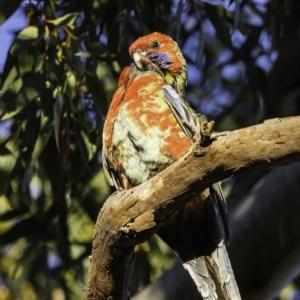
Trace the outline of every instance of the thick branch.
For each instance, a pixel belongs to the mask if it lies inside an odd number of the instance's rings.
[[[227,177],[259,169],[264,169],[300,160],[300,116],[290,118],[269,120],[262,124],[230,132],[224,132],[215,136],[215,140],[206,150],[203,156],[197,158],[192,151],[180,160],[150,180],[132,190],[115,193],[107,200],[100,213],[95,227],[94,236],[92,258],[87,285],[85,291],[84,299],[108,299],[121,300],[126,299],[127,281],[129,277],[128,272],[131,267],[134,246],[146,240],[156,231],[159,224],[171,213],[189,201],[190,196],[200,192],[212,184]]]

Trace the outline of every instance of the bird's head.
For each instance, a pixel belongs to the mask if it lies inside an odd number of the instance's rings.
[[[167,84],[172,85],[177,91],[180,95],[184,95],[183,94],[187,79],[187,69],[186,62],[176,42],[170,37],[157,32],[141,37],[134,42],[129,48],[129,52],[134,61],[137,68],[144,72],[143,68],[148,63],[142,59],[146,57],[161,70],[162,73]]]

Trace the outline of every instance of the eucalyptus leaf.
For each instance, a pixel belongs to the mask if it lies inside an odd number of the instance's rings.
[[[7,77],[9,77],[12,71],[15,67],[15,71],[12,72],[17,72],[17,66],[18,60],[17,62],[17,57],[13,57],[8,51],[7,55],[3,70],[2,74],[0,76],[0,89],[4,88],[3,87],[3,86],[6,81]],[[12,81],[8,80],[10,81],[6,84],[6,89],[9,87]],[[4,91],[2,90],[2,94]]]
[[[20,76],[24,77],[22,78],[28,78],[24,76],[26,76],[32,72],[36,58],[34,53],[32,52],[34,51],[30,51],[30,48],[23,50],[17,57],[18,59],[18,69]]]
[[[33,176],[34,172],[34,167],[31,165],[29,165],[26,170],[24,176],[22,184],[22,191],[25,192],[27,191],[29,184]]]
[[[2,90],[1,90],[3,94],[7,89],[8,89],[16,78],[16,77],[18,74],[16,66],[12,66],[12,67],[5,79],[5,81],[4,81],[2,86]]]
[[[96,152],[96,145],[92,144],[87,134],[84,130],[80,130],[80,134],[85,145],[86,151],[87,149],[87,158],[89,162],[94,156]]]
[[[42,115],[41,117],[40,126],[37,139],[34,148],[32,155],[30,164],[33,165],[37,160],[41,154],[45,147],[53,131],[53,119],[46,115]]]
[[[43,5],[44,5],[43,10],[43,11],[45,15],[46,19],[54,19],[55,17],[55,0],[47,0],[49,1],[45,1]]]
[[[88,57],[92,57],[92,53],[87,51],[80,51],[82,52],[78,52],[73,55],[77,56],[84,57],[90,58]]]
[[[20,147],[21,141],[18,133],[17,133],[10,137],[10,138],[0,152],[0,194],[1,196],[4,192],[7,184],[10,179],[10,176],[14,168],[20,153]]]
[[[36,99],[37,97],[41,95],[45,88],[45,76],[43,73],[39,72],[38,73],[34,73],[23,85],[15,99],[11,99],[11,101],[6,108],[5,112],[2,117],[2,121],[3,120],[10,118],[14,116],[22,110],[26,106],[32,101]]]
[[[76,95],[76,77],[74,73],[75,72],[68,71],[66,74],[66,78],[63,92],[70,100],[73,99],[74,95]]]
[[[81,17],[81,13],[69,13],[61,17],[54,20],[47,20],[46,22],[50,23],[57,26],[69,25],[73,25],[76,20],[80,15]]]
[[[54,106],[54,129],[55,139],[57,146],[58,150],[60,149],[59,144],[59,137],[60,125],[61,117],[63,109],[63,102],[64,104],[63,94],[59,92],[56,97],[56,98]]]
[[[28,46],[32,44],[32,42],[36,40],[38,38],[39,32],[38,27],[34,26],[28,26],[19,33],[16,38],[12,45],[11,50],[10,48],[10,53],[12,56],[16,56],[23,51],[28,48]]]
[[[89,142],[89,140],[87,144],[87,140],[84,137],[83,129],[81,124],[75,120],[74,121],[74,129],[78,148],[81,155],[82,160],[87,170],[89,170],[91,173],[88,163],[90,159],[90,155],[91,153],[89,147],[90,147]]]
[[[2,96],[0,100],[0,119],[3,120],[4,118],[5,113],[12,107],[14,101],[12,100],[16,99],[17,96],[19,92],[23,86],[23,82],[22,78],[19,78],[12,82],[9,87]]]

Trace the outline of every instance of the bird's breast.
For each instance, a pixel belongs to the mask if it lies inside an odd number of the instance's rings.
[[[140,76],[133,81],[125,90],[124,97],[114,120],[111,133],[111,144],[108,150],[110,158],[113,164],[117,162],[122,170],[124,170],[126,176],[133,185],[139,184],[145,181],[184,155],[189,149],[192,144],[178,123],[172,111],[166,102],[163,87],[165,83],[160,77],[150,74],[147,76]]]

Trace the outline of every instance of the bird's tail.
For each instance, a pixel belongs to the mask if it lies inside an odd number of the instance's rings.
[[[235,279],[228,256],[226,248],[223,241],[221,241],[214,252],[209,256],[202,256],[195,259],[190,260],[183,264],[186,270],[189,272],[204,300],[213,300],[217,299],[232,300],[240,300],[241,298]]]

